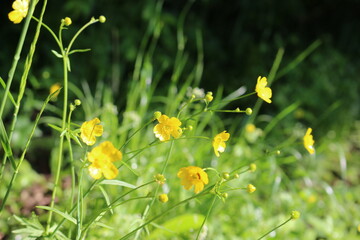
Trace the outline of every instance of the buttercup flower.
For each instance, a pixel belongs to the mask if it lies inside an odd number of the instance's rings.
[[[291,212],[291,219],[297,220],[296,219],[300,218],[300,214],[301,215],[299,211],[294,210],[294,211]]]
[[[314,154],[315,152],[314,146],[313,146],[315,142],[314,142],[312,134],[311,136],[312,129],[310,128],[308,128],[306,133],[304,137],[303,136],[304,146],[306,149],[310,154]]]
[[[268,78],[259,76],[257,80],[257,82],[255,90],[257,93],[258,97],[259,97],[268,103],[269,103],[273,102],[269,99],[272,97],[272,90],[268,87],[266,87],[267,83],[267,79]]]
[[[28,12],[29,4],[29,0],[15,0],[12,5],[12,7],[14,10],[9,13],[8,16],[9,20],[16,24],[20,23],[26,16]]]
[[[247,189],[248,192],[251,193],[252,193],[256,191],[256,187],[254,185],[250,184],[248,184]]]
[[[174,137],[175,138],[179,138],[182,134],[182,129],[180,128],[181,124],[180,120],[175,117],[173,117],[169,118],[169,117],[163,114],[158,118],[157,119],[159,123],[154,127],[153,131],[156,137],[160,139],[160,141],[166,141],[170,139],[170,135]]]
[[[101,125],[97,125],[101,122],[100,121],[98,118],[94,118],[93,120],[87,121],[83,123],[80,130],[81,134],[80,136],[83,142],[88,145],[90,146],[96,143],[96,139],[95,137],[98,137],[102,135],[103,133],[103,126]]]
[[[187,167],[181,168],[177,174],[178,177],[181,178],[181,185],[183,185],[186,190],[188,190],[194,186],[194,191],[196,194],[203,190],[204,186],[205,185],[209,182],[207,173],[202,169],[198,167],[194,166],[191,166]]]
[[[159,201],[163,203],[164,203],[168,202],[169,198],[168,200],[168,195],[164,193],[162,195],[161,193],[158,197]]]
[[[223,131],[215,136],[212,143],[214,150],[215,155],[218,157],[220,156],[219,152],[224,152],[226,147],[225,141],[227,141],[229,139],[230,135],[229,133],[226,133],[226,131]]]
[[[116,177],[118,173],[118,170],[112,162],[119,161],[122,159],[122,153],[114,147],[110,141],[105,141],[98,146],[92,149],[92,151],[87,155],[88,159],[92,164],[88,168],[90,176],[94,178],[94,179],[98,179],[102,177],[103,174],[106,179],[112,179]]]
[[[58,95],[59,95],[60,91],[56,92],[57,90],[61,88],[61,85],[58,83],[53,84],[50,88],[50,94],[56,93],[51,97],[51,100],[55,101],[56,100]]]

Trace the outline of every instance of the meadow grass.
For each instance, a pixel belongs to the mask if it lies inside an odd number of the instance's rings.
[[[173,66],[154,66],[153,59],[162,32],[161,1],[155,6],[154,15],[142,39],[124,100],[127,104],[121,110],[113,103],[117,93],[101,79],[93,89],[86,81],[80,86],[72,81],[71,72],[76,66],[71,54],[87,54],[88,49],[73,49],[74,43],[88,27],[100,28],[99,22],[106,25],[106,17],[92,18],[72,35],[69,42],[63,42],[63,37],[72,26],[69,16],[59,20],[59,29],[53,30],[43,21],[47,0],[36,5],[42,10],[39,17],[32,16],[36,1],[31,1],[12,66],[6,81],[2,80],[1,131],[2,154],[0,191],[1,195],[0,232],[10,239],[245,239],[356,239],[359,235],[358,186],[357,172],[353,170],[357,163],[347,160],[352,144],[356,144],[360,129],[358,125],[348,130],[354,140],[347,142],[350,146],[334,136],[322,139],[314,130],[316,154],[310,154],[304,147],[304,136],[309,126],[287,120],[299,110],[301,99],[290,102],[281,112],[266,116],[259,110],[270,106],[266,102],[269,95],[266,89],[264,97],[258,97],[257,85],[256,76],[252,80],[254,89],[240,88],[224,97],[224,85],[213,92],[198,88],[204,68],[201,31],[196,32],[198,54],[196,65],[189,67],[183,24],[191,3],[185,7],[179,18],[177,33],[178,46]],[[49,49],[63,67],[63,82],[52,89],[45,99],[36,99],[36,92],[26,85],[40,34],[51,34],[58,49]],[[279,49],[266,79],[267,87],[281,83],[281,77],[289,74],[321,44],[316,41],[291,61],[283,64],[284,49]],[[50,149],[49,159],[50,177],[37,173],[27,159],[28,153],[36,141]],[[21,110],[27,101],[33,104],[32,108],[38,110],[35,120],[27,122],[29,131],[21,150],[13,148],[14,134],[20,126],[16,123],[21,119]],[[23,70],[16,67],[20,58],[29,23],[37,25]],[[18,92],[12,87],[15,70],[22,73]],[[43,127],[51,131],[50,140],[36,131]],[[165,91],[156,91],[165,78],[169,80]],[[329,173],[339,165],[341,169],[339,179]],[[245,97],[253,100],[253,106],[244,106],[242,101]],[[31,197],[36,190],[40,197]],[[228,109],[235,104],[238,108]],[[171,76],[165,75],[170,70]]]

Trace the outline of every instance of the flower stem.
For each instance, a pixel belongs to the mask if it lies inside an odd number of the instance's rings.
[[[291,216],[290,218],[286,220],[286,221],[279,225],[267,232],[263,235],[256,240],[259,240],[263,238],[272,232],[281,227],[287,223],[291,220],[292,220]]]
[[[213,198],[212,202],[207,212],[207,214],[201,225],[197,235],[196,240],[198,240],[202,229],[205,224],[206,221],[209,216],[211,211],[213,207],[215,202],[216,202],[217,196],[216,194]]]

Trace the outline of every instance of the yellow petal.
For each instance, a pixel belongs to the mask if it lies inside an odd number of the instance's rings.
[[[98,168],[93,165],[95,164],[91,164],[88,168],[90,176],[95,179],[100,179],[102,175],[101,169]]]
[[[105,178],[108,179],[114,179],[118,174],[118,169],[111,163],[109,163],[104,166],[103,165],[102,171],[104,175]]]
[[[21,22],[23,18],[22,14],[19,11],[15,10],[13,11],[11,11],[8,15],[9,20],[13,22],[15,24],[17,24]]]

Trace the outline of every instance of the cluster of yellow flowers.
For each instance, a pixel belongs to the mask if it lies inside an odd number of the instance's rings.
[[[98,146],[94,148],[88,153],[87,158],[91,163],[88,168],[90,176],[95,179],[99,179],[103,176],[107,179],[114,179],[118,174],[118,170],[113,162],[122,160],[122,153],[117,149],[114,146],[110,141],[105,141]],[[103,133],[103,126],[99,125],[101,121],[97,118],[91,120],[83,123],[80,129],[80,137],[84,143],[90,146],[94,145],[96,141],[96,137],[100,137]]]
[[[113,162],[122,160],[122,154],[119,150],[115,148],[111,142],[105,141],[93,149],[87,154],[87,158],[91,164],[88,167],[89,173],[94,179],[98,179],[103,176],[107,179],[114,179],[118,174],[118,170]],[[163,142],[170,140],[171,136],[176,139],[181,137],[183,133],[182,124],[178,118],[168,116],[157,111],[155,115],[158,122],[153,129],[156,138]],[[196,194],[202,191],[205,185],[209,183],[209,178],[206,172],[201,168],[197,166],[189,166],[181,168],[176,175],[181,179],[181,185],[187,190],[191,189],[194,185],[194,191]],[[98,117],[83,123],[80,130],[80,137],[84,143],[90,146],[94,145],[96,141],[96,137],[100,137],[103,133],[103,128]],[[225,150],[226,144],[230,137],[230,133],[225,130],[215,136],[212,141],[212,146],[215,154],[218,158]],[[267,77],[259,77],[256,84],[255,91],[260,98],[271,104],[272,91],[267,85]],[[303,139],[305,147],[311,155],[315,153],[313,136],[311,135],[312,129],[309,127]],[[161,174],[157,174],[154,179],[160,184],[164,184],[166,178]],[[255,192],[256,188],[251,183],[246,188],[249,193]],[[166,194],[161,194],[158,199],[162,202],[167,202],[168,198]],[[251,164],[249,170],[253,173],[256,169],[256,164]]]

